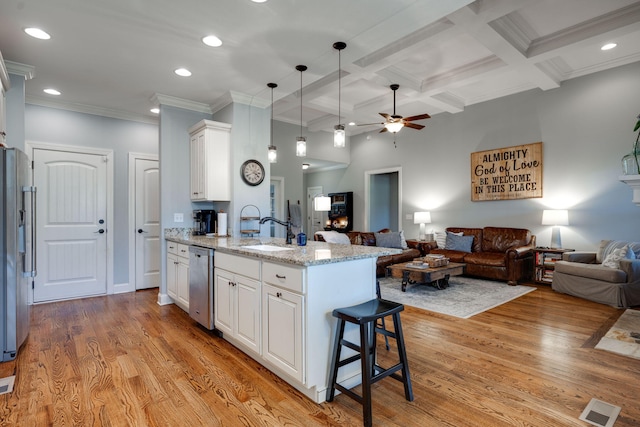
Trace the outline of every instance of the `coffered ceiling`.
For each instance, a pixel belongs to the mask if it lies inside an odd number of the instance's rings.
[[[419,114],[458,113],[469,105],[531,89],[548,90],[559,87],[566,80],[640,60],[640,1],[626,0],[271,0],[261,3],[244,0],[3,0],[0,4],[0,50],[10,69],[26,64],[35,67],[35,76],[26,83],[27,102],[105,115],[147,121],[158,120],[149,110],[160,95],[177,102],[188,101],[213,113],[234,99],[262,107],[270,105],[271,93],[266,83],[276,82],[274,115],[277,120],[300,124],[300,73],[294,69],[298,63],[309,66],[303,74],[303,124],[313,131],[331,131],[338,122],[338,52],[331,47],[336,40],[348,43],[341,55],[341,122],[369,123],[382,121],[378,113],[393,111],[392,82],[401,85],[397,93],[397,113],[406,116]],[[25,27],[40,27],[53,37],[49,40],[37,40],[23,33]],[[203,45],[201,37],[214,33],[224,44],[215,48]],[[348,135],[373,130],[380,126],[347,126]],[[186,78],[173,74],[178,67],[188,68],[193,76]],[[51,86],[63,93],[53,98],[42,91]],[[599,47],[608,42],[618,43],[613,50],[601,51]]]

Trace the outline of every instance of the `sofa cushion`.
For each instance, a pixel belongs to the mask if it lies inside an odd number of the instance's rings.
[[[468,264],[479,265],[484,265],[494,267],[504,267],[506,264],[506,258],[505,253],[491,252],[476,252],[465,255],[464,262]]]
[[[622,247],[614,250],[606,256],[602,263],[603,266],[616,269],[620,269],[620,260],[625,259],[634,259],[635,257],[633,252],[627,244]]]
[[[437,254],[445,256],[447,258],[449,258],[450,262],[454,262],[463,263],[464,261],[465,255],[469,255],[469,253],[465,252],[451,250],[436,248],[432,250],[431,249],[430,254]]]
[[[470,253],[472,248],[474,236],[460,236],[450,232],[447,232],[446,242],[445,249],[457,251]]]
[[[627,279],[626,273],[622,270],[605,267],[600,264],[587,264],[562,261],[556,261],[555,266],[555,272],[567,274],[574,276],[594,279],[614,283],[626,283]]]
[[[531,241],[531,234],[529,230],[517,228],[497,227],[485,227],[483,230],[482,251],[487,252],[494,252],[505,253],[509,248],[518,247],[529,245]]]
[[[374,233],[376,241],[376,246],[381,247],[396,248],[403,249],[402,245],[401,236],[400,232],[390,232],[386,233]]]

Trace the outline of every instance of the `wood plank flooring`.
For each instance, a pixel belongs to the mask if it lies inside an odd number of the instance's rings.
[[[17,374],[13,393],[0,396],[0,426],[362,426],[361,406],[345,396],[337,396],[333,403],[315,404],[237,349],[198,326],[177,306],[157,306],[157,288],[133,293],[33,306],[31,334],[16,360],[0,364],[0,377]],[[592,397],[623,407],[615,426],[640,426],[640,361],[592,348],[624,311],[553,292],[548,286],[538,286],[538,290],[470,319],[460,319],[408,307],[402,314],[415,399],[412,403],[405,400],[401,383],[388,377],[373,386],[373,417],[375,426],[586,426],[577,418]],[[396,354],[381,347],[380,356],[382,363]]]

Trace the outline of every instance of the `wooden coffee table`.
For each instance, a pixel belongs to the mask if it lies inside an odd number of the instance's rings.
[[[447,266],[422,268],[412,266],[410,261],[405,263],[391,265],[387,267],[387,276],[402,278],[402,291],[405,292],[408,284],[420,283],[429,284],[440,290],[447,288],[449,279],[452,276],[462,275],[466,264],[462,263],[449,263]]]

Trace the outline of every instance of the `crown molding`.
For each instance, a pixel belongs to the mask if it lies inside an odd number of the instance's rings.
[[[155,105],[165,105],[189,110],[208,114],[212,114],[212,111],[209,105],[202,103],[158,93],[155,93],[149,100]]]
[[[48,99],[27,95],[25,98],[25,103],[35,105],[52,108],[76,112],[117,119],[144,123],[157,125],[159,122],[158,118],[124,112],[119,110],[103,108],[85,104],[74,103],[59,101],[53,101]]]
[[[271,104],[270,100],[260,98],[235,91],[229,91],[217,99],[216,101],[209,105],[212,113],[216,113],[232,103],[242,104],[254,107],[263,108],[268,108]]]
[[[27,80],[32,80],[35,76],[35,67],[30,65],[15,62],[11,61],[5,61],[6,68],[9,73],[22,76]]]
[[[9,76],[2,57],[1,52],[0,54],[0,89],[2,89],[2,95],[4,95],[4,92],[8,90],[10,87],[10,81]]]

